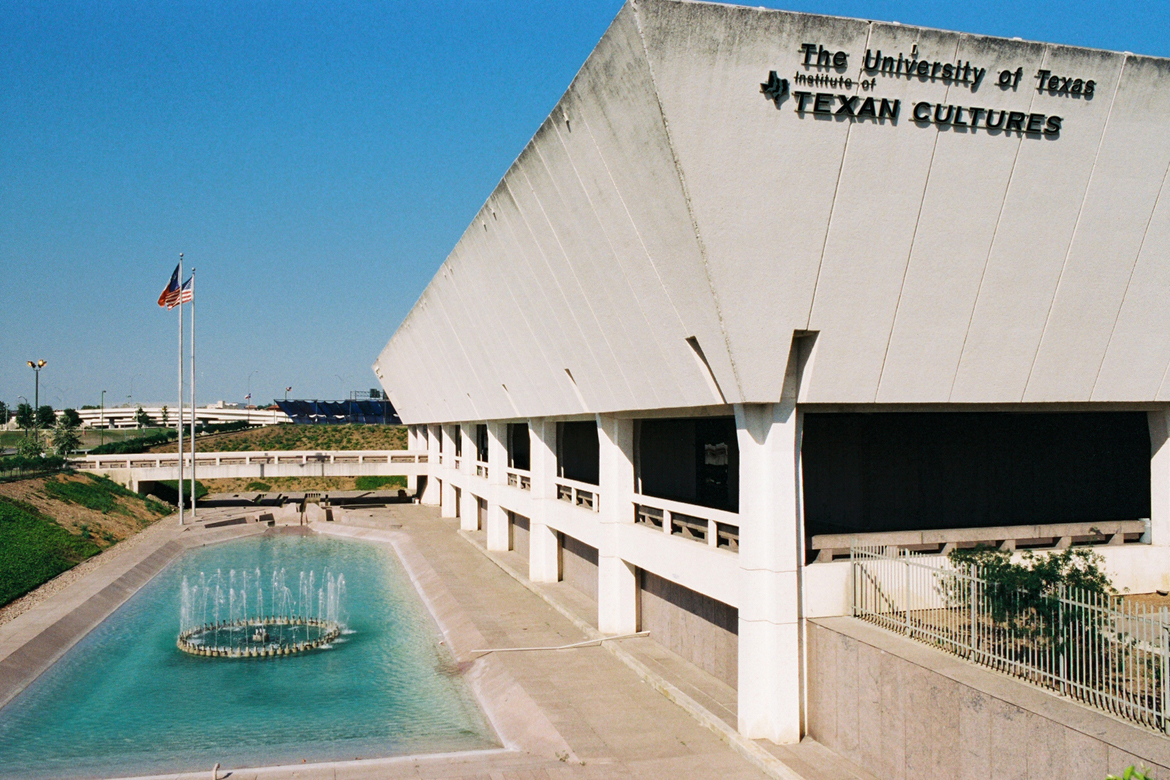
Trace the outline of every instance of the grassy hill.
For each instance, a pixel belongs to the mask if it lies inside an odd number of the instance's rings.
[[[144,499],[105,478],[87,474],[62,474],[57,476],[0,483],[0,607],[8,603],[100,551],[136,533],[171,511],[170,507],[150,499]]]
[[[230,451],[351,450],[371,450],[406,449],[407,431],[405,426],[359,425],[302,425],[282,424],[242,431],[198,437],[198,448],[203,451]],[[177,442],[151,448],[150,452],[177,452]]]

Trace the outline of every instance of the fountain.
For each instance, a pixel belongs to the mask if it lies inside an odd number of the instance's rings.
[[[221,658],[269,658],[295,655],[326,647],[341,635],[344,628],[342,603],[345,592],[345,576],[326,570],[318,583],[316,571],[299,572],[296,592],[289,585],[285,569],[273,570],[270,578],[265,578],[259,568],[252,571],[230,569],[226,578],[220,568],[211,577],[202,571],[194,584],[183,576],[180,595],[180,629],[176,645],[183,652],[197,656]]]

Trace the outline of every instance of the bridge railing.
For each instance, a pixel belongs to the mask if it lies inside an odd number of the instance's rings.
[[[363,451],[252,451],[230,452],[196,452],[196,466],[292,465],[301,464],[386,464],[391,463],[414,464],[427,462],[427,451],[379,450]],[[178,453],[142,453],[129,455],[92,455],[71,459],[70,463],[75,469],[92,471],[119,469],[176,467],[178,463]],[[188,466],[191,462],[191,454],[184,453],[183,462]]]

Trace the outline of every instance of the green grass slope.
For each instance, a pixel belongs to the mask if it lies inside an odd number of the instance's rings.
[[[8,603],[100,551],[99,546],[91,540],[73,534],[55,523],[53,519],[41,513],[33,506],[0,496],[0,606]]]

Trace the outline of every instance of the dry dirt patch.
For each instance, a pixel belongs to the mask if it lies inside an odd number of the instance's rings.
[[[76,534],[83,535],[87,533],[98,546],[104,548],[131,536],[152,523],[161,516],[159,512],[152,511],[146,502],[135,496],[117,495],[113,497],[113,509],[105,512],[53,497],[45,486],[46,482],[92,484],[92,477],[84,474],[62,474],[56,476],[0,483],[0,495],[32,505],[42,513],[54,519],[57,524]],[[161,508],[165,505],[154,503]]]

